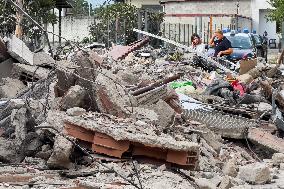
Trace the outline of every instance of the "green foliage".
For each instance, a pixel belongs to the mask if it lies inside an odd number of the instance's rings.
[[[132,30],[137,26],[138,10],[135,6],[127,4],[122,3],[119,3],[101,7],[96,11],[96,15],[99,21],[99,22],[94,24],[90,26],[90,32],[92,36],[94,36],[97,41],[103,43],[108,44],[108,39],[110,39],[109,44],[116,41],[116,39],[122,43],[130,43],[136,40],[136,34]],[[116,33],[116,28],[118,30]]]
[[[98,22],[90,26],[90,33],[98,42],[107,44],[111,44],[112,42],[116,42],[119,44],[129,44],[137,40],[137,33],[133,32],[133,28],[138,28],[138,13],[139,9],[132,5],[124,3],[116,3],[110,5],[104,6],[99,8],[95,11]],[[159,33],[159,25],[163,22],[164,14],[158,13],[148,13],[148,31],[155,34]],[[141,27],[145,27],[145,23],[143,23]],[[145,20],[145,18],[142,19]]]
[[[87,1],[85,0],[74,0],[72,1],[73,9],[72,7],[72,12],[74,16],[83,15],[87,16],[88,14],[89,16],[89,5]],[[91,9],[91,14],[93,14],[93,12]]]
[[[57,16],[53,14],[51,10],[54,8],[55,8],[55,0],[25,0],[24,8],[26,12],[38,22],[41,24],[46,23],[53,23],[55,24],[57,20],[56,17]]]
[[[35,20],[40,24],[42,25],[46,23],[56,23],[57,20],[56,17],[51,11],[55,6],[55,0],[24,0],[23,9]],[[0,0],[0,30],[5,33],[13,33],[15,29],[16,23],[16,8],[12,6],[9,2],[5,2],[5,0]],[[34,27],[34,24],[24,16],[24,18],[21,24],[23,27],[24,34],[30,33]]]
[[[270,21],[276,21],[282,23],[284,20],[284,0],[269,0],[269,2],[274,9],[272,9],[270,14],[268,15],[267,19]]]
[[[0,0],[0,32],[3,33],[13,33],[11,32],[15,31],[16,14],[15,9],[13,9],[10,3],[3,1],[5,0]]]

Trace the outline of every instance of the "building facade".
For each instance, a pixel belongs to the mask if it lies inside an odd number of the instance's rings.
[[[256,30],[256,32],[262,35],[266,30],[269,38],[278,40],[276,22],[267,22],[266,17],[271,9],[272,8],[269,3],[265,0],[230,0],[232,1],[224,0],[165,0],[161,2],[163,3],[166,16],[165,23],[190,23],[198,26],[199,33],[208,31],[207,23],[212,24],[211,29],[214,30],[217,28],[222,28],[227,27],[231,29],[237,30],[241,30],[245,28],[252,30]]]
[[[279,37],[277,33],[277,29],[276,22],[267,22],[266,17],[272,8],[266,0],[160,0],[162,1],[154,0],[145,0],[141,1],[137,0],[126,0],[125,2],[141,8],[146,5],[156,5],[161,4],[165,13],[165,29],[175,27],[173,28],[180,27],[175,24],[182,24],[182,32],[178,31],[177,35],[184,33],[192,33],[192,31],[185,31],[188,28],[193,28],[193,31],[198,33],[204,37],[209,35],[216,29],[228,28],[236,30],[242,30],[247,27],[250,31],[254,30],[261,35],[267,30],[269,40],[270,39],[275,39],[279,42]]]

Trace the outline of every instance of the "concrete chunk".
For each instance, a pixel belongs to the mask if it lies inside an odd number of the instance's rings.
[[[44,52],[37,52],[39,53],[35,53],[33,59],[34,65],[43,65],[54,66],[55,62],[55,61],[51,56]]]
[[[73,164],[71,162],[69,158],[73,149],[73,144],[69,141],[63,137],[59,135],[58,134],[55,138],[54,147],[53,152],[51,156],[48,160],[47,163],[48,167],[53,168],[67,169],[71,168]]]
[[[199,188],[200,189],[217,189],[217,188],[214,184],[210,182],[210,180],[203,178],[198,178],[200,179],[196,179],[195,181]]]
[[[127,117],[132,113],[126,108],[134,104],[134,100],[131,95],[128,95],[122,86],[116,83],[119,83],[118,79],[112,74],[108,72],[106,72],[102,74],[98,74],[95,83],[98,83],[93,87],[96,89],[94,99],[96,100],[96,104],[100,112],[105,113],[107,113],[115,116],[125,118]]]
[[[71,87],[65,96],[61,99],[60,104],[61,111],[62,110],[66,110],[75,107],[79,107],[83,105],[84,104],[84,100],[86,95],[86,90],[80,86],[78,85]]]
[[[255,164],[251,164],[244,166],[240,167],[238,177],[243,180],[249,183],[254,184],[263,184],[268,183],[271,179],[271,174],[269,169],[265,164],[261,163],[253,163]]]
[[[236,177],[238,173],[237,170],[236,160],[233,158],[231,159],[227,162],[225,164],[223,168],[223,172],[224,174],[232,177]]]
[[[28,131],[27,130],[26,124],[28,120],[26,115],[27,113],[27,109],[25,108],[19,108],[21,109],[16,110],[18,109],[13,110],[12,113],[11,118],[12,122],[11,126],[15,128],[16,143],[19,145],[25,140],[26,136]]]
[[[274,165],[278,166],[283,163],[284,163],[284,154],[282,153],[275,153],[275,155],[274,153],[272,157],[273,165]]]
[[[169,127],[173,122],[174,117],[175,115],[175,111],[163,100],[159,100],[157,103],[151,106],[149,106],[149,109],[153,109],[156,113],[158,115],[158,119],[157,123],[156,123],[158,127],[163,128]]]
[[[14,97],[26,88],[26,85],[25,87],[24,83],[17,79],[5,78],[3,78],[0,83],[0,98],[10,98]]]
[[[17,152],[17,146],[16,146],[14,141],[12,140],[8,140],[1,137],[0,138],[0,162],[8,163],[13,162],[16,160]]]

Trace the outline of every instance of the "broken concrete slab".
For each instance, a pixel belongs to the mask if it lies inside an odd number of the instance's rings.
[[[27,124],[28,120],[26,114],[27,116],[27,109],[25,108],[19,108],[21,109],[16,109],[12,111],[11,120],[12,120],[11,125],[15,130],[16,143],[19,145],[24,141],[28,132]]]
[[[13,35],[11,39],[8,40],[7,48],[10,55],[21,63],[26,64],[33,65],[34,63],[34,53],[29,50],[29,49],[22,40],[21,40],[14,35]]]
[[[84,101],[87,94],[87,91],[85,89],[78,85],[74,85],[76,86],[72,86],[68,91],[63,97],[60,101],[60,109],[65,111],[71,108],[76,107],[81,107],[83,106],[85,102]]]
[[[131,113],[131,111],[129,111],[128,107],[133,107],[136,103],[135,99],[129,94],[127,92],[124,88],[124,87],[119,84],[118,85],[119,81],[115,76],[115,75],[108,72],[104,72],[106,73],[99,73],[95,81],[96,85],[93,87],[96,89],[94,98],[96,102],[96,104],[100,112],[110,114],[115,116],[124,118],[128,117]]]
[[[14,61],[12,58],[10,58],[0,63],[0,79],[3,78],[9,77],[11,74],[12,69]]]
[[[249,183],[254,184],[265,184],[271,181],[271,176],[269,168],[263,163],[253,163],[255,164],[251,164],[243,166],[239,168],[238,178],[239,178]]]
[[[277,152],[284,153],[284,140],[275,136],[268,132],[263,129],[257,128],[250,128],[248,131],[248,136],[247,138],[254,143],[255,143],[264,147],[272,152]]]
[[[7,78],[2,78],[0,82],[0,98],[11,98],[16,97],[16,95],[22,92],[26,87],[23,82],[17,79]]]
[[[56,71],[57,78],[58,80],[56,85],[54,88],[56,96],[57,97],[62,97],[68,90],[71,86],[74,86],[77,80],[77,77],[75,73],[75,69],[69,69],[73,67],[74,67],[74,65],[68,61],[59,61],[55,63],[57,64]]]
[[[18,162],[17,157],[18,156],[17,151],[18,147],[15,143],[14,140],[9,139],[5,139],[1,137],[0,138],[0,162],[9,163],[14,162]]]
[[[170,136],[162,134],[159,137],[155,132],[154,127],[150,125],[140,126],[135,125],[135,122],[130,121],[130,120],[124,123],[111,120],[104,118],[104,122],[101,122],[102,117],[97,115],[87,114],[80,117],[66,117],[65,121],[66,121],[65,127],[78,127],[86,130],[77,134],[74,132],[69,134],[74,137],[77,138],[84,133],[89,133],[94,132],[96,137],[96,133],[101,133],[106,135],[112,139],[106,141],[110,142],[115,143],[122,141],[129,141],[132,145],[136,146],[138,144],[142,145],[143,149],[147,152],[151,151],[155,148],[166,150],[166,156],[162,156],[169,162],[170,162],[187,166],[191,166],[193,169],[196,167],[197,159],[197,155],[199,152],[199,146],[195,143],[184,141],[177,141]],[[89,137],[91,141],[92,136],[89,136]]]
[[[33,59],[33,63],[35,63],[32,65],[48,66],[54,67],[55,65],[55,61],[51,56],[46,53],[42,51],[40,52],[34,53]]]
[[[50,70],[46,68],[35,66],[23,64],[18,63],[14,63],[13,65],[12,72],[12,74],[11,72],[13,78],[18,79],[24,82],[30,82],[34,81],[34,82],[38,80],[47,78],[49,73],[50,73]]]
[[[157,120],[156,125],[160,128],[164,128],[168,127],[173,124],[174,117],[175,115],[175,111],[163,100],[159,100],[156,104],[149,106],[149,109],[153,109],[158,116],[158,122]]]
[[[71,161],[70,160],[70,156],[73,149],[73,144],[69,141],[63,137],[59,135],[58,134],[55,138],[55,140],[53,148],[53,152],[47,162],[48,167],[53,168],[65,169],[69,169],[73,167],[73,165]]]

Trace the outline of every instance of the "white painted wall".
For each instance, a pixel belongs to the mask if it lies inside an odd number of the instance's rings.
[[[65,17],[62,17],[62,37],[66,38],[68,40],[73,40],[80,41],[84,39],[85,37],[89,37],[89,26],[94,23],[94,17],[83,16],[81,17],[74,17],[69,16]],[[59,27],[57,23],[54,27],[55,28],[55,32],[54,33],[58,35],[59,33]],[[51,32],[53,31],[52,25],[50,23],[47,28],[48,31]],[[53,35],[51,34],[49,34],[49,38],[52,43]],[[58,37],[55,36],[55,42],[59,41],[58,40]],[[64,40],[61,41],[64,42]]]
[[[267,22],[266,18],[264,17],[269,13],[269,9],[272,9],[271,5],[269,4],[267,0],[252,0],[251,3],[252,3],[251,7],[252,11],[253,27],[258,33],[262,35],[265,32],[263,31],[267,31],[268,33],[268,38],[272,38],[276,39],[277,43],[279,41],[278,36],[276,32],[276,22]]]
[[[205,0],[201,1],[196,1],[174,2],[170,2],[165,4],[165,10],[166,14],[219,14],[236,14],[237,12],[236,1],[232,0]],[[251,3],[250,0],[240,0],[240,5],[239,14],[241,15],[250,17],[251,15],[251,11],[250,7]]]
[[[160,5],[159,0],[126,0],[126,3],[136,6],[137,8],[141,8],[143,4],[144,5]]]

